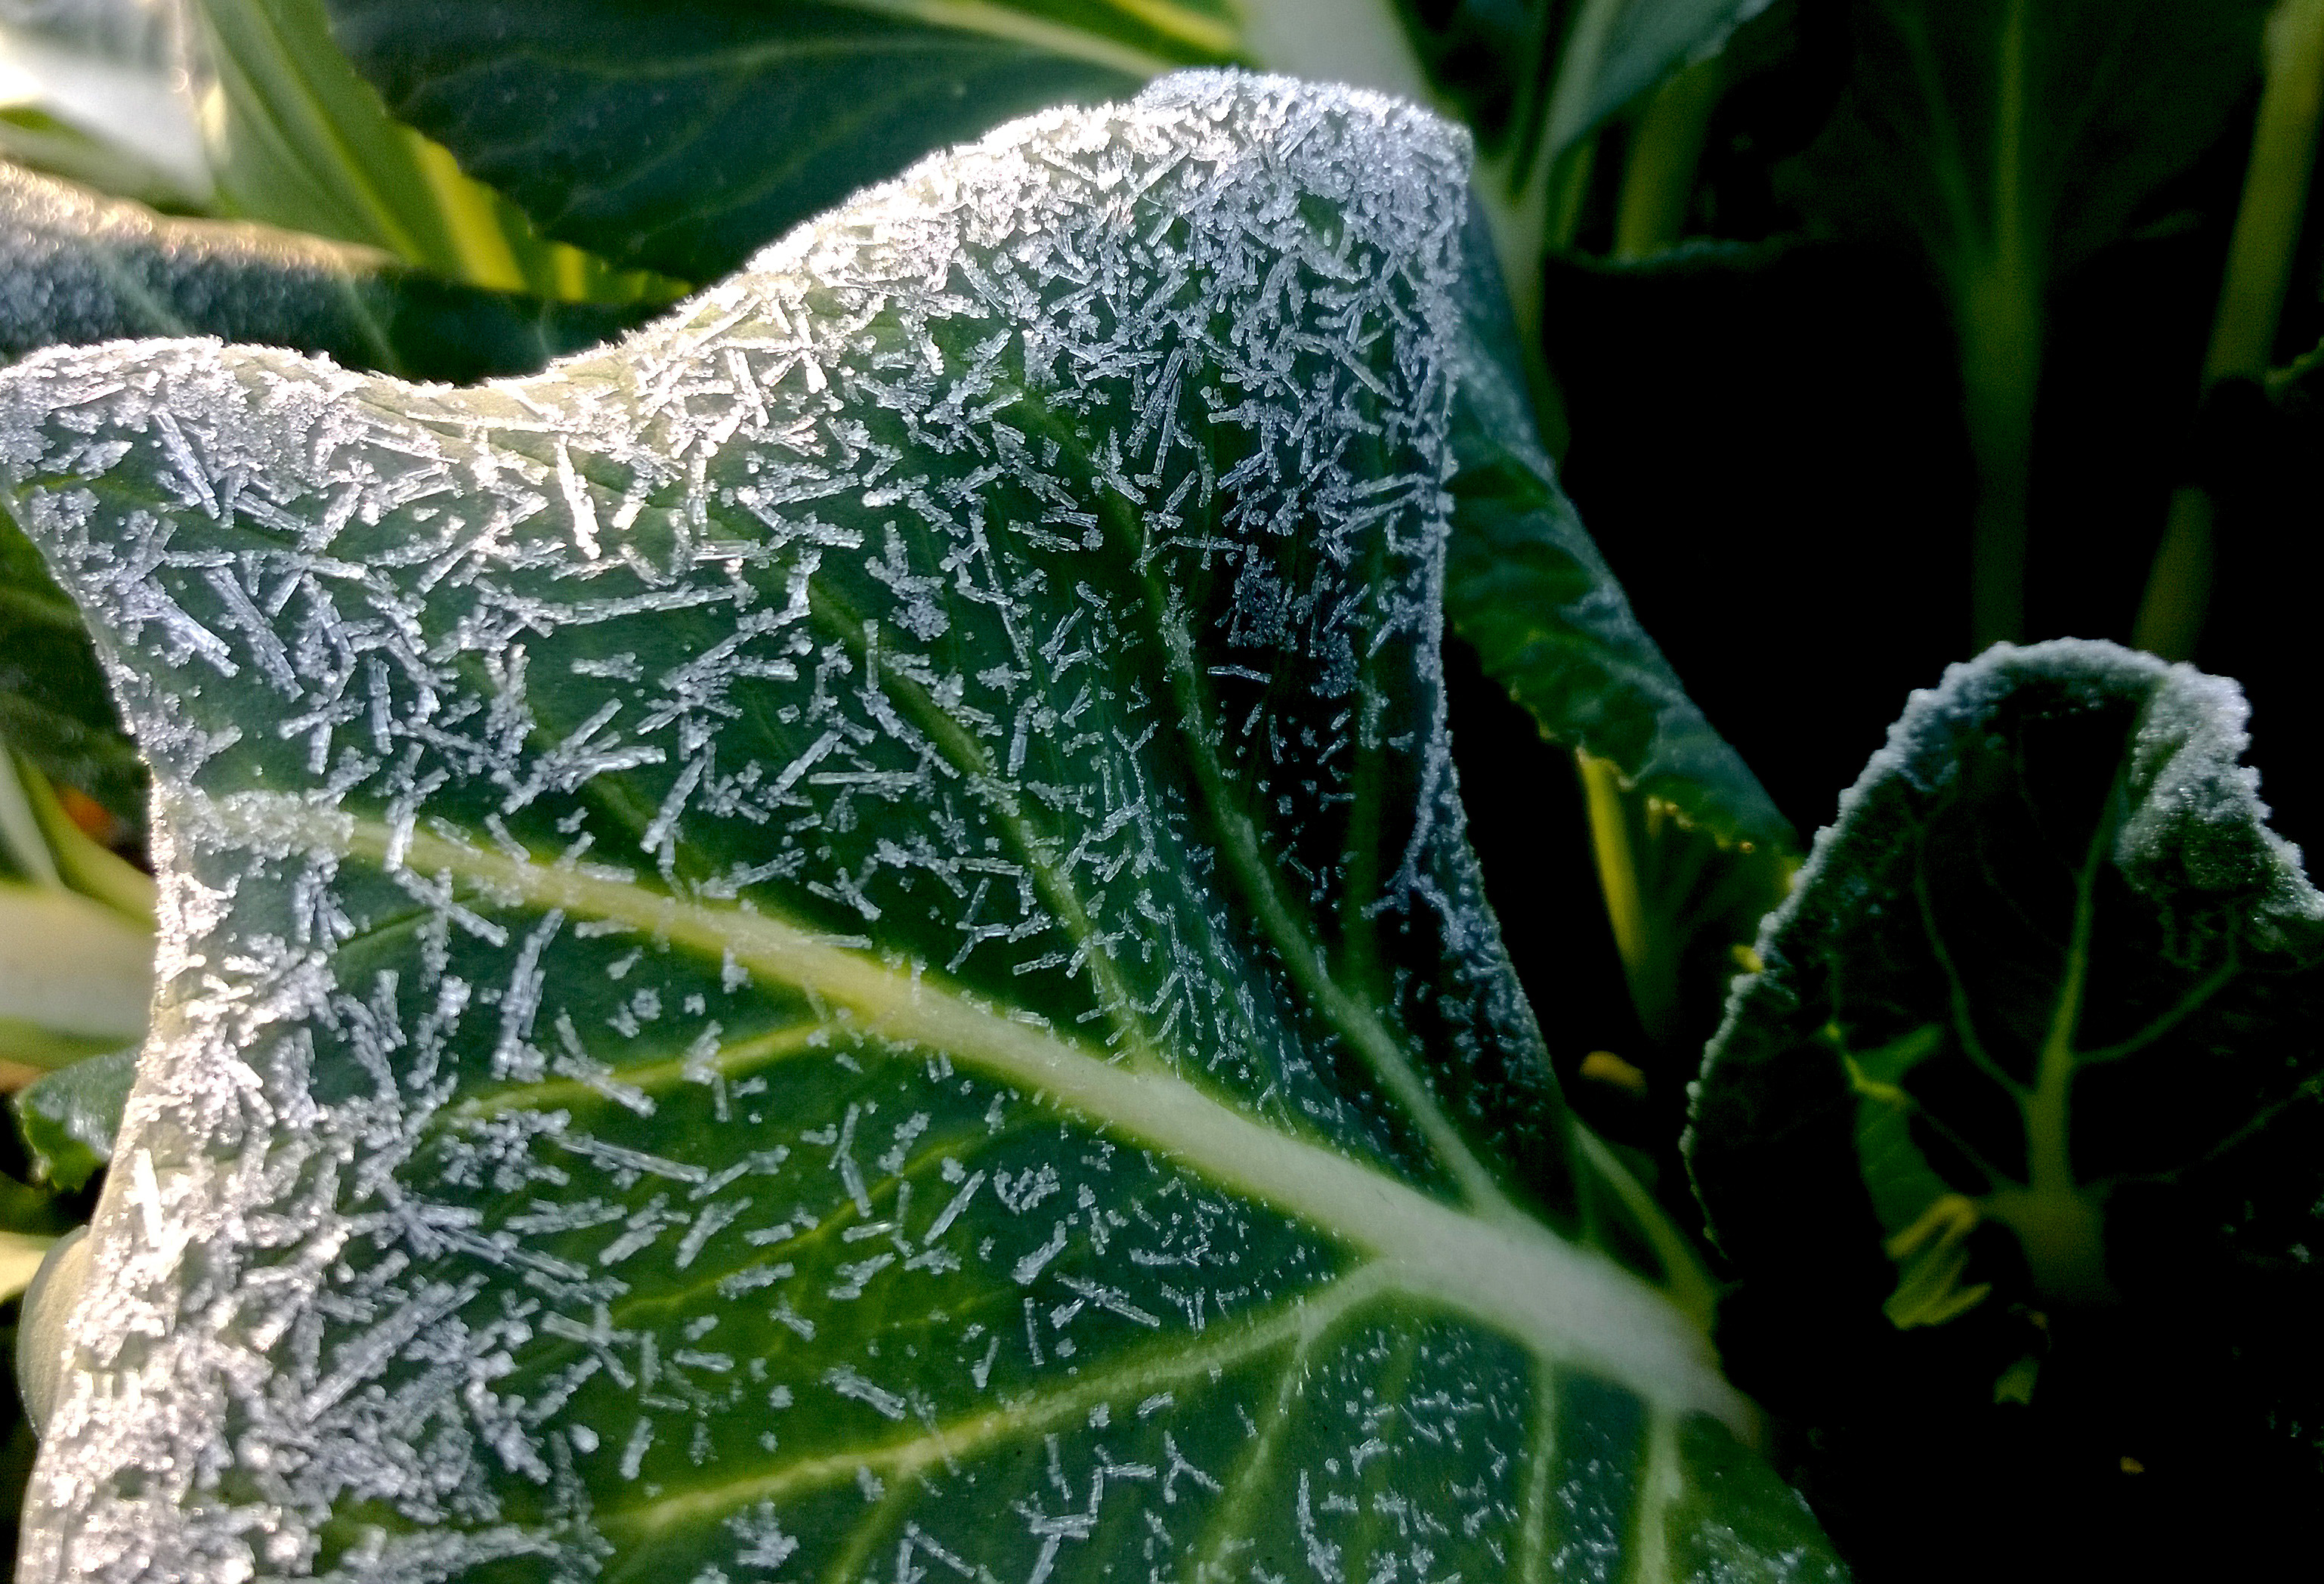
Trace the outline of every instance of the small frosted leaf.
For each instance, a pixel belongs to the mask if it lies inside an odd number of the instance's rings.
[[[2246,1429],[2312,1423],[2324,1391],[2309,1347],[2253,1316],[2312,1316],[2324,1295],[2310,1260],[2324,1197],[2318,1019],[2324,1011],[2324,906],[2292,848],[2271,831],[2245,751],[2246,707],[2235,683],[2100,643],[2059,641],[2020,650],[2000,645],[1914,699],[1816,846],[1792,899],[1769,921],[1759,949],[1766,971],[1739,983],[1697,1088],[1689,1158],[1715,1234],[1749,1285],[1773,1303],[1953,1338],[1960,1358],[1998,1360],[1970,1389],[1980,1403],[2004,1386],[2041,1404],[2050,1377],[2168,1404],[2226,1394]],[[2135,1359],[2136,1383],[2103,1376],[2104,1347]]]

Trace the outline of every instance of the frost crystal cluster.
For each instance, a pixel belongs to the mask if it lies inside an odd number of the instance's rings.
[[[654,329],[524,381],[419,388],[275,351],[180,341],[44,353],[0,376],[0,478],[93,624],[156,781],[153,834],[165,906],[158,1010],[101,1209],[27,1520],[25,1579],[1491,1579],[1792,1575],[1813,1548],[1745,1538],[1700,1505],[1704,1479],[1755,1479],[1722,1426],[1745,1421],[1694,1331],[1641,1283],[1517,1202],[1572,1207],[1568,1133],[1462,839],[1435,654],[1468,148],[1457,131],[1388,100],[1232,76],[1190,76],[1110,111],[1050,113],[924,164],[795,234]]]

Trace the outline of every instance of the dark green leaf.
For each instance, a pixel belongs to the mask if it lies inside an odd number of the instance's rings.
[[[2052,281],[2121,233],[2142,198],[2204,152],[2258,71],[2262,0],[1855,0],[1852,76],[1826,129],[1796,164],[1794,197],[1814,216],[1844,234],[1900,238],[1920,249],[1950,299],[1968,437],[1978,483],[1971,523],[1971,648],[2024,636],[2034,431]]]
[[[1034,110],[1121,96],[1159,69],[1233,59],[1234,15],[1217,0],[1111,5],[1103,0],[1001,0],[974,5],[802,0],[774,6],[733,0],[678,7],[638,0],[327,0],[337,38],[396,115],[453,150],[466,170],[513,198],[547,234],[582,244],[613,260],[699,281],[727,273],[763,244],[863,185],[894,176],[918,157]]]
[[[1554,0],[1450,0],[1449,4],[1419,4],[1413,0],[1397,0],[1395,10],[1428,78],[1445,104],[1455,108],[1478,138],[1480,151],[1496,155],[1535,129],[1526,123],[1539,113],[1538,98],[1547,85],[1539,66],[1561,32],[1565,8]]]
[[[1546,121],[1545,154],[1553,157],[1685,64],[1717,52],[1735,28],[1766,9],[1771,0],[1579,0],[1557,69]]]
[[[1488,153],[1520,153],[1526,161],[1552,159],[1687,63],[1719,52],[1734,29],[1766,9],[1769,0],[1470,0],[1434,4],[1397,0],[1396,6],[1435,88],[1471,123]]]
[[[2259,34],[2269,0],[1855,0],[1851,77],[1830,125],[1802,159],[1794,190],[1823,221],[1843,231],[1913,238],[1968,307],[1976,291],[2042,290],[2042,284],[2119,236],[2142,198],[2207,148],[2259,71]]]
[[[2323,1406],[2314,1364],[2258,1344],[2255,1311],[2312,1315],[2324,1294],[2308,1253],[2324,1235],[2324,1109],[2318,1101],[2324,977],[2324,907],[2291,850],[2266,829],[2253,773],[2242,767],[2244,703],[2235,685],[2106,644],[2064,640],[2019,651],[2002,645],[1914,700],[1826,831],[1761,946],[1766,971],[1741,985],[1706,1061],[1688,1152],[1715,1233],[1748,1284],[1827,1293],[1834,1305],[1886,1308],[1895,1326],[1941,1326],[2000,1311],[2052,1315],[2060,1350],[2103,1324],[2195,1331],[2260,1406],[2286,1432]]]
[[[1691,821],[1676,805],[1627,781],[1614,763],[1584,752],[1576,755],[1600,884],[1633,1005],[1652,1051],[1639,1060],[1675,1098],[1698,1068],[1703,1043],[1719,1024],[1729,985],[1738,971],[1750,967],[1761,921],[1787,894],[1798,859],[1789,846],[1734,840]],[[1676,1125],[1664,1137],[1676,1141]]]
[[[200,34],[199,56],[216,81],[204,119],[222,212],[377,248],[448,281],[560,300],[666,300],[675,293],[647,276],[614,274],[602,260],[537,236],[516,205],[462,174],[448,153],[394,120],[331,40],[322,0],[188,0]]]
[[[397,264],[375,252],[249,224],[164,218],[138,204],[107,198],[14,167],[0,165],[0,357],[15,357],[40,347],[131,338],[209,335],[326,354],[345,366],[456,382],[534,369],[554,356],[606,339],[642,317],[641,306],[558,302],[457,285]]]
[[[1454,515],[1445,587],[1446,615],[1455,632],[1477,648],[1486,672],[1502,683],[1554,741],[1612,763],[1630,787],[1674,808],[1686,821],[1720,840],[1789,851],[1796,838],[1749,769],[1692,703],[1586,533],[1535,437],[1520,374],[1508,358],[1517,339],[1480,223],[1471,223],[1465,368],[1453,409]]]
[[[134,1077],[136,1052],[134,1048],[93,1057],[46,1074],[10,1098],[34,1177],[67,1192],[78,1190],[109,1162],[123,1110]]]
[[[1692,1321],[1637,1273],[1700,1296],[1690,1255],[1639,1189],[1562,1107],[1480,890],[1446,755],[1437,652],[1449,384],[1459,373],[1465,141],[1425,115],[1374,98],[1205,76],[1114,110],[1035,121],[869,194],[618,350],[464,392],[359,378],[278,352],[189,346],[47,354],[0,376],[0,450],[17,506],[120,646],[135,727],[155,763],[166,923],[156,1032],[105,1192],[27,1527],[25,1579],[144,1576],[850,1577],[872,1565],[1067,1580],[1258,1569],[1546,1579],[1603,1565],[1630,1579],[1838,1577],[1799,1504],[1732,1441],[1748,1418]]]
[[[0,512],[0,741],[28,757],[47,778],[96,798],[117,818],[135,822],[143,820],[145,783],[144,769],[118,722],[111,697],[78,608],[53,581],[41,557],[4,510]]]

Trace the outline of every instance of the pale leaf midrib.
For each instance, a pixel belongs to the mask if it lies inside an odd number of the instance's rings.
[[[837,947],[764,913],[680,900],[576,869],[522,861],[420,831],[410,836],[404,863],[420,874],[448,874],[510,902],[633,925],[659,939],[786,984],[852,1014],[853,1026],[873,1036],[933,1050],[1084,1117],[1111,1135],[1138,1140],[1222,1187],[1267,1204],[1378,1262],[1398,1288],[1500,1330],[1544,1358],[1587,1367],[1665,1407],[1711,1413],[1748,1433],[1752,1411],[1720,1374],[1705,1337],[1650,1286],[1597,1251],[1572,1246],[1531,1218],[1483,1219],[1432,1198],[1383,1172],[1254,1120],[1173,1075],[1132,1072],[1044,1028],[1011,1020],[927,978]],[[239,839],[384,862],[394,834],[385,825],[318,810],[281,795],[245,793],[226,801],[175,788],[160,799],[161,820]]]
[[[649,1061],[610,1067],[597,1077],[604,1084],[627,1086],[647,1094],[692,1078],[698,1070],[728,1079],[762,1064],[776,1063],[809,1048],[813,1036],[826,1026],[818,1023],[788,1024],[724,1044],[697,1061],[685,1054],[669,1055],[659,1052]],[[469,1099],[442,1115],[453,1123],[490,1116],[512,1110],[548,1110],[562,1107],[621,1103],[606,1089],[580,1078],[559,1078],[514,1084]]]

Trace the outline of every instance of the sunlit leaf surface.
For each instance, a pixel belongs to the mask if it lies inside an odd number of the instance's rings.
[[[1047,114],[856,199],[620,347],[472,390],[408,386],[280,353],[195,342],[42,355],[0,378],[0,442],[12,502],[99,625],[157,787],[162,988],[73,1309],[26,1531],[26,1578],[1833,1578],[1838,1570],[1802,1506],[1730,1433],[1750,1422],[1686,1312],[1701,1280],[1667,1224],[1561,1107],[1472,870],[1445,745],[1436,653],[1468,150],[1456,132],[1388,101],[1239,78],[1193,77],[1111,112]]]

